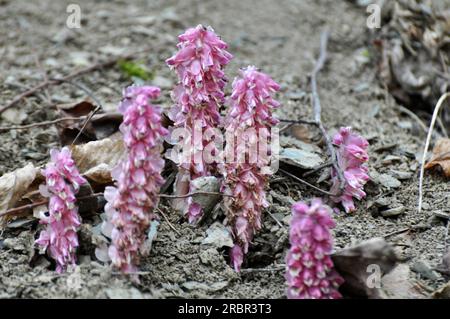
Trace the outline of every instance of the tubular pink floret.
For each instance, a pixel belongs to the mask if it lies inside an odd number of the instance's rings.
[[[288,287],[286,296],[290,299],[337,299],[342,297],[337,288],[343,283],[342,277],[334,270],[334,266],[330,256],[332,249],[332,235],[330,230],[336,226],[331,216],[332,212],[331,208],[323,204],[320,199],[314,199],[309,207],[305,202],[298,202],[292,206],[292,219],[290,225],[290,242],[291,246],[286,258],[286,278]]]
[[[46,185],[40,188],[42,195],[50,198],[48,216],[41,216],[40,223],[47,225],[45,230],[41,231],[40,235],[36,242],[44,251],[48,251],[49,255],[55,260],[57,265],[56,270],[60,273],[66,270],[67,266],[75,264],[76,258],[75,253],[78,246],[78,240],[77,231],[81,223],[76,204],[76,200],[75,196],[79,189],[86,181],[80,174],[71,156],[70,150],[65,146],[61,151],[51,150],[51,161],[42,172],[46,180]]]
[[[231,107],[226,122],[226,127],[244,125],[250,127],[270,127],[278,123],[277,119],[273,117],[272,113],[273,109],[279,107],[280,103],[273,98],[273,94],[280,89],[280,86],[267,75],[258,71],[255,66],[250,66],[240,71],[241,77],[234,80],[232,85],[233,89],[231,97]]]
[[[271,127],[278,122],[272,115],[272,110],[280,105],[272,96],[279,89],[279,85],[267,75],[257,71],[255,67],[250,66],[241,71],[241,77],[234,80],[230,111],[227,116],[225,128],[227,133],[233,135],[234,143],[227,143],[225,150],[227,158],[223,167],[225,179],[222,187],[225,192],[234,196],[224,198],[227,211],[227,216],[235,241],[235,245],[230,252],[231,263],[236,271],[240,270],[244,256],[248,251],[249,245],[254,235],[261,227],[261,211],[268,206],[265,194],[265,188],[268,182],[268,173],[262,169],[270,164],[270,154],[252,154],[257,148],[261,149],[264,143],[268,143],[266,137],[270,135]]]
[[[174,56],[166,60],[167,64],[177,72],[179,82],[172,92],[172,97],[174,104],[169,115],[170,119],[174,121],[175,128],[185,128],[190,138],[184,141],[190,145],[193,150],[190,155],[190,159],[178,164],[180,168],[179,181],[183,178],[185,183],[198,177],[211,175],[215,169],[217,163],[206,163],[203,154],[203,149],[209,142],[202,139],[198,142],[194,141],[194,125],[199,128],[199,135],[209,129],[213,129],[219,126],[221,120],[219,109],[224,102],[224,88],[226,80],[223,70],[224,66],[230,62],[232,55],[226,50],[228,45],[217,36],[212,28],[199,25],[197,27],[188,29],[185,33],[179,36],[178,51]],[[195,222],[202,216],[201,211],[186,199],[184,207],[190,221]],[[181,194],[182,185],[176,182],[176,193]],[[191,185],[183,188],[190,189]]]
[[[338,146],[337,155],[338,159],[338,163],[344,173],[345,185],[344,191],[342,195],[338,197],[332,197],[332,200],[337,203],[341,202],[346,212],[350,212],[356,210],[353,197],[359,200],[365,197],[364,186],[370,178],[368,174],[368,169],[366,164],[369,158],[367,153],[368,143],[366,139],[352,132],[351,127],[342,127],[338,133],[333,137],[333,143]],[[333,184],[330,192],[337,193],[339,190],[339,179],[334,169],[332,171],[332,178]]]
[[[149,226],[154,216],[153,211],[157,204],[159,189],[164,181],[161,174],[165,162],[161,157],[162,137],[167,134],[167,130],[161,125],[161,112],[159,108],[151,104],[148,100],[157,98],[160,93],[160,88],[149,86],[130,86],[124,92],[124,99],[118,108],[123,115],[123,122],[120,127],[128,154],[112,171],[112,176],[116,183],[116,187],[107,187],[104,194],[107,201],[105,211],[112,226],[111,237],[112,242],[108,252],[114,266],[124,272],[134,272],[139,262],[140,254],[144,249],[144,244]]]

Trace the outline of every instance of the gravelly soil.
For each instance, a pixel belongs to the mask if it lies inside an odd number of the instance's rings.
[[[303,92],[309,93],[308,76],[318,52],[320,33],[326,25],[331,32],[329,47],[329,62],[317,79],[323,108],[323,121],[333,134],[340,126],[351,126],[370,140],[370,173],[374,180],[367,187],[368,195],[352,215],[336,214],[336,250],[372,237],[386,235],[406,227],[428,224],[433,212],[448,209],[449,187],[446,180],[438,176],[426,176],[424,210],[420,215],[416,212],[418,159],[425,136],[414,120],[401,114],[396,104],[380,85],[375,76],[375,55],[370,44],[365,11],[348,2],[327,0],[315,1],[193,1],[100,1],[95,4],[78,0],[83,14],[82,27],[75,32],[65,28],[67,1],[5,1],[0,1],[0,71],[1,84],[0,106],[5,104],[21,91],[41,81],[47,69],[49,77],[58,77],[112,55],[136,51],[149,46],[153,48],[149,54],[143,54],[139,57],[159,79],[164,78],[162,105],[170,107],[170,86],[176,80],[163,61],[175,50],[176,36],[186,28],[200,23],[212,26],[229,44],[235,58],[227,69],[230,79],[235,76],[239,67],[251,64],[257,66],[281,83],[282,91],[278,97],[283,106],[278,113],[280,118],[312,118],[308,94],[301,98]],[[163,220],[150,256],[143,261],[140,283],[136,284],[86,256],[80,257],[80,266],[72,273],[60,275],[46,268],[47,264],[36,265],[29,262],[35,253],[30,247],[35,235],[35,228],[8,229],[0,235],[0,297],[84,297],[178,297],[283,298],[285,289],[282,269],[287,243],[288,202],[276,194],[288,195],[295,200],[305,200],[321,195],[295,182],[277,175],[271,185],[272,214],[285,225],[280,226],[266,214],[263,229],[256,239],[245,267],[251,269],[236,275],[227,263],[227,252],[201,244],[209,225],[192,226],[183,221],[170,208],[162,207],[180,234],[175,233]],[[59,146],[56,130],[50,127],[1,133],[0,174],[23,166],[28,162],[39,164],[46,163],[49,148]],[[411,265],[423,259],[433,268],[439,264],[445,249],[446,226],[438,220],[429,227],[386,238]],[[11,116],[16,119],[23,115],[23,124],[57,118],[52,103],[72,103],[85,98],[85,93],[73,87],[63,85],[26,99],[13,109]],[[130,83],[116,67],[86,74],[78,80],[91,89],[109,110],[113,110],[120,99],[121,88]],[[386,218],[379,216],[376,199],[385,198],[390,207],[405,206],[405,213],[398,217]],[[402,178],[398,187],[382,186],[380,173]],[[448,280],[437,273],[437,280],[423,280],[432,290]],[[311,140],[319,140],[319,132],[309,127]],[[308,179],[314,184],[320,175],[313,175]],[[364,59],[367,49],[373,59]],[[3,118],[1,125],[11,125]]]

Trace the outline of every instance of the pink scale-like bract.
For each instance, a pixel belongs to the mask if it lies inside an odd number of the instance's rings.
[[[292,207],[292,219],[290,223],[290,242],[291,246],[286,258],[286,278],[288,287],[287,292],[287,297],[291,299],[337,299],[342,297],[338,290],[339,287],[344,281],[340,275],[334,270],[334,266],[330,256],[332,249],[332,235],[330,230],[335,227],[335,223],[331,217],[332,211],[330,207],[323,204],[320,199],[314,199],[309,207],[305,202],[295,203]]]
[[[76,261],[76,250],[79,244],[78,241],[77,231],[81,222],[76,203],[75,195],[86,181],[80,174],[68,148],[64,147],[61,151],[55,150],[50,151],[51,161],[42,172],[46,180],[46,186],[42,185],[40,188],[42,195],[49,197],[48,215],[42,215],[39,222],[46,225],[45,230],[41,231],[40,235],[36,242],[44,251],[48,251],[49,255],[56,261],[56,270],[60,273],[66,270],[69,265],[74,265]]]
[[[333,138],[333,143],[338,147],[337,152],[338,165],[340,166],[343,172],[345,181],[345,187],[341,196],[337,197],[332,197],[332,200],[337,203],[341,203],[347,213],[356,210],[353,198],[360,200],[365,197],[364,186],[369,179],[367,163],[369,158],[368,156],[367,149],[369,145],[366,139],[354,133],[350,127],[343,127],[339,131]],[[337,194],[339,190],[339,178],[334,168],[332,171],[332,180],[333,184],[331,190],[332,193]]]
[[[163,136],[167,134],[167,130],[161,125],[161,112],[159,108],[151,104],[150,100],[158,97],[161,89],[151,86],[130,86],[124,90],[124,98],[118,109],[123,115],[123,122],[120,127],[127,150],[127,156],[113,169],[112,176],[116,183],[116,187],[106,187],[105,192],[105,198],[107,202],[105,209],[111,227],[111,243],[108,252],[114,266],[123,272],[130,273],[135,272],[140,259],[140,255],[146,252],[144,244],[150,224],[155,216],[153,210],[157,207],[159,190],[164,181],[161,174],[164,165],[164,161],[161,156],[162,140]]]
[[[203,154],[203,149],[210,141],[205,140],[204,132],[217,128],[221,122],[221,117],[219,111],[220,106],[224,103],[224,89],[226,80],[223,68],[232,60],[232,55],[226,50],[228,45],[217,36],[212,28],[200,25],[189,29],[178,37],[179,41],[177,46],[179,50],[175,55],[166,60],[167,64],[177,72],[179,82],[172,92],[172,97],[174,104],[169,115],[170,119],[174,121],[174,128],[184,128],[186,132],[184,142],[191,151],[189,157],[177,162],[179,166],[179,172],[175,186],[175,193],[179,195],[192,191],[190,181],[199,177],[215,174],[217,163],[205,161]],[[193,203],[191,198],[184,199],[179,207],[184,207],[184,213],[188,215],[190,222],[196,222],[202,215],[201,207]],[[218,150],[213,150],[211,153],[218,154]]]
[[[241,70],[241,77],[234,79],[232,87],[231,106],[225,122],[226,134],[232,134],[233,144],[228,137],[225,149],[226,159],[222,167],[224,176],[223,191],[232,196],[224,198],[228,222],[231,228],[235,243],[230,252],[231,263],[236,271],[240,271],[244,256],[248,251],[249,245],[254,235],[261,227],[261,211],[268,206],[265,191],[268,181],[268,171],[263,168],[268,168],[271,159],[269,141],[268,137],[273,126],[278,122],[272,114],[274,108],[278,107],[279,103],[273,99],[274,93],[279,90],[280,86],[267,75],[258,71],[255,67],[251,66]],[[266,152],[255,151],[267,147]]]

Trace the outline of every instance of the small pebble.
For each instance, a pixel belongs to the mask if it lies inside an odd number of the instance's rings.
[[[391,217],[398,216],[404,213],[406,209],[404,206],[401,206],[397,207],[382,211],[379,213],[384,217]]]
[[[389,171],[391,172],[394,177],[400,180],[407,180],[411,178],[412,178],[413,174],[410,172],[394,170]]]

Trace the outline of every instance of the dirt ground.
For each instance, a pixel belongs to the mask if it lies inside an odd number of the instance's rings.
[[[448,182],[437,175],[426,175],[424,189],[424,208],[421,214],[417,214],[418,163],[426,134],[413,119],[401,113],[396,103],[376,79],[376,64],[370,38],[370,31],[366,26],[367,13],[350,2],[329,0],[277,1],[266,0],[256,1],[100,1],[94,2],[78,1],[82,14],[82,28],[75,31],[65,28],[67,4],[75,1],[18,1],[0,0],[0,105],[4,105],[19,93],[42,80],[46,69],[49,77],[58,77],[107,57],[134,51],[150,46],[154,50],[140,57],[156,77],[164,92],[161,104],[170,108],[170,89],[176,78],[163,61],[175,52],[176,36],[188,27],[199,24],[210,25],[228,42],[234,58],[225,72],[233,79],[240,67],[254,64],[281,84],[279,118],[298,119],[311,119],[308,78],[318,52],[320,32],[326,27],[330,30],[329,61],[318,77],[319,92],[323,109],[323,122],[332,134],[341,126],[351,126],[369,140],[371,182],[366,186],[368,197],[358,204],[358,210],[350,215],[342,213],[336,214],[335,244],[337,249],[374,237],[382,237],[404,228],[412,227],[412,231],[386,237],[406,263],[415,269],[411,274],[432,291],[449,280],[436,271],[430,280],[417,266],[418,262],[432,268],[439,265],[446,248],[447,227],[443,220],[433,218],[435,211],[448,211],[450,200]],[[83,249],[75,272],[59,275],[47,267],[47,263],[30,263],[34,253],[31,247],[36,231],[36,223],[7,228],[0,236],[0,298],[102,298],[106,297],[187,298],[283,298],[285,289],[283,265],[288,243],[289,197],[295,200],[308,200],[320,194],[278,173],[270,184],[271,214],[282,222],[283,228],[265,213],[263,229],[256,237],[243,272],[237,275],[227,263],[227,251],[201,244],[210,223],[192,227],[164,205],[163,209],[180,234],[175,233],[163,219],[149,258],[143,260],[139,284],[134,284],[126,277],[116,274],[93,258],[92,250]],[[47,161],[49,148],[60,146],[54,127],[0,133],[0,175],[29,163],[42,164]],[[9,118],[22,124],[32,123],[56,118],[55,109],[49,105],[48,96],[55,103],[72,103],[86,97],[84,92],[68,85],[61,85],[24,100],[14,108]],[[114,110],[121,96],[121,89],[130,83],[116,67],[93,72],[76,79],[91,89],[109,110]],[[398,216],[382,217],[379,208],[399,208],[402,213]],[[310,128],[311,141],[319,141],[319,132]],[[315,184],[320,173],[307,178]],[[10,121],[2,118],[0,125],[11,125]]]

